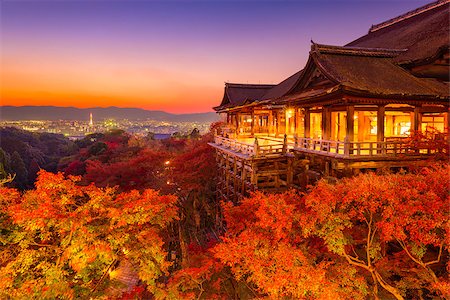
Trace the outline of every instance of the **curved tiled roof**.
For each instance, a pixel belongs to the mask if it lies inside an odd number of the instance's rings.
[[[407,49],[407,51],[398,56],[395,60],[396,62],[403,63],[424,59],[433,56],[438,48],[448,46],[450,42],[450,20],[449,15],[450,7],[449,0],[435,2],[418,9],[372,27],[368,34],[349,43],[345,46],[355,47],[378,48],[401,49]]]
[[[296,85],[301,77],[302,73],[303,75],[303,70],[300,70],[286,79],[284,80],[267,91],[262,98],[262,100],[271,99],[276,99],[281,97],[285,95],[293,89]]]
[[[416,77],[401,67],[397,65],[394,61],[396,57],[405,52],[400,50],[395,51],[383,49],[350,48],[313,44],[312,47],[311,55],[317,67],[325,74],[331,78],[340,85],[354,90],[365,91],[373,95],[391,95],[414,96],[449,97],[448,85],[433,79],[425,79]]]
[[[213,108],[217,111],[223,109],[243,105],[261,99],[263,95],[267,92],[267,90],[275,86],[276,85],[270,84],[249,84],[229,83],[225,83],[224,94],[221,104],[217,107]]]

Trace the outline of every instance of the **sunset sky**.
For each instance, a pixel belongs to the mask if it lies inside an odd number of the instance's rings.
[[[343,45],[366,33],[370,26],[430,2],[409,0],[399,1],[340,0],[316,1],[141,1],[67,1],[63,0],[43,1],[0,0],[1,73],[1,105],[51,105],[84,107],[103,106],[135,107],[179,113],[212,111],[211,107],[219,104],[222,98],[224,82],[277,83],[302,68],[306,62],[311,40],[325,44]]]

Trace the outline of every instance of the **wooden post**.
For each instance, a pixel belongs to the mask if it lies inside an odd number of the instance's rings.
[[[346,135],[347,141],[354,141],[354,106],[352,105],[348,105],[346,109],[347,118],[346,121]]]
[[[450,133],[450,111],[446,111],[448,112],[444,113],[444,132]]]
[[[268,122],[268,133],[269,135],[273,133],[273,120],[274,122],[273,114],[272,110],[269,111]]]
[[[295,135],[297,134],[298,124],[298,109],[296,108],[294,108],[294,130],[293,134]]]
[[[275,129],[275,137],[278,137],[279,131],[279,115],[278,111],[275,111],[274,122],[275,120],[274,124],[275,123],[274,125]]]
[[[284,134],[283,147],[282,152],[283,154],[287,153],[287,134]]]
[[[329,108],[325,106],[322,109],[322,139],[327,140],[329,140],[331,135],[331,113]]]
[[[257,137],[255,137],[254,144],[254,150],[255,154],[254,154],[256,158],[259,154],[259,146]]]
[[[227,201],[229,201],[230,191],[229,187],[230,179],[230,174],[229,157],[226,157],[225,169],[226,175],[226,183],[225,181],[226,187],[226,195]]]
[[[294,147],[298,147],[298,137],[297,133],[294,133]]]
[[[381,154],[383,154],[384,155],[386,151],[384,143],[384,132],[385,128],[384,124],[385,116],[385,106],[383,105],[379,105],[377,111],[377,142],[381,142],[380,146],[381,150]]]
[[[251,113],[251,136],[254,136],[254,126],[255,128],[254,124],[254,120],[255,118],[254,114],[254,110],[252,110]]]
[[[384,105],[380,105],[378,106],[377,115],[377,141],[379,142],[383,142],[384,140],[384,133],[385,127],[384,129],[385,111],[385,107]]]
[[[245,166],[244,161],[242,161],[242,165],[241,182],[241,192],[244,197],[245,192],[245,188],[246,176],[247,176],[246,174],[246,170]]]
[[[251,170],[252,168],[251,178],[251,182],[255,191],[258,187],[258,178],[257,171],[258,171],[255,163],[252,163]]]
[[[239,113],[237,113],[235,114],[236,128],[236,137],[240,136],[239,135],[239,124],[240,126],[239,121]]]
[[[416,132],[421,131],[421,118],[420,107],[416,106],[414,109],[412,121],[412,125],[411,127],[412,131]]]
[[[304,136],[305,138],[309,138],[310,136],[310,110],[309,108],[305,108],[304,125]]]
[[[350,142],[347,135],[344,140],[344,155],[345,157],[349,157],[350,155]]]
[[[290,187],[293,183],[293,159],[292,157],[288,157],[287,162],[287,187]]]

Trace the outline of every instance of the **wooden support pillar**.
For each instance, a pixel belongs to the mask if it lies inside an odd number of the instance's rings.
[[[421,131],[421,118],[420,107],[416,106],[414,109],[411,127],[411,129],[414,133],[415,132]]]
[[[444,132],[445,132],[449,133],[450,131],[450,110],[449,110],[445,113],[444,114]]]
[[[280,115],[278,111],[276,111],[275,114],[275,137],[278,137],[279,131],[280,118],[279,114]]]
[[[324,106],[322,109],[322,139],[327,140],[329,140],[331,136],[331,112],[329,108]]]
[[[283,146],[282,151],[283,154],[287,153],[287,149],[288,151],[287,146],[288,148],[287,141],[287,134],[284,134]]]
[[[257,189],[258,185],[258,178],[257,171],[258,171],[255,163],[252,163],[251,183],[252,183],[254,189]]]
[[[244,161],[242,161],[242,165],[241,182],[241,192],[244,197],[245,194],[245,190],[246,192],[245,188],[246,176],[247,178],[246,171],[247,171],[245,167]]]
[[[225,183],[226,187],[226,196],[228,202],[230,198],[230,190],[229,186],[230,182],[230,166],[229,157],[226,157],[225,171],[226,173],[226,179]]]
[[[294,173],[293,168],[293,164],[294,162],[293,157],[288,157],[287,162],[287,187],[288,187],[292,186],[293,182],[293,177]]]
[[[274,167],[276,171],[274,177],[275,181],[274,183],[276,189],[280,188],[280,175],[278,171],[279,171],[279,165],[278,161],[275,161],[274,163]]]
[[[384,124],[385,116],[385,106],[383,105],[379,105],[377,111],[377,141],[379,142],[383,142],[384,140],[385,128]]]
[[[230,123],[230,114],[227,113],[227,122],[226,120],[228,126]]]
[[[236,136],[240,135],[239,134],[240,129],[239,126],[240,126],[239,121],[239,113],[237,113],[235,114],[236,128]]]
[[[252,110],[251,113],[251,136],[255,135],[254,134],[254,130],[255,124],[254,125],[255,121],[254,123],[255,119],[254,110]]]
[[[289,119],[290,112],[288,115],[288,110],[286,107],[286,109],[283,113],[285,121],[285,129],[284,133],[287,134],[291,133],[290,132],[290,117]]]
[[[346,137],[349,142],[355,141],[354,140],[354,111],[355,113],[354,106],[352,105],[348,105],[346,109],[346,115],[347,113],[346,122]]]
[[[235,155],[233,158],[233,188],[234,196],[236,196],[237,188],[237,160]]]
[[[274,121],[273,114],[272,110],[269,111],[268,122],[268,135],[273,134],[274,130],[273,129],[273,123]]]
[[[309,108],[305,108],[304,125],[304,136],[305,138],[309,138],[310,136],[310,112]]]
[[[293,133],[294,135],[297,134],[298,126],[298,109],[296,108],[294,108],[294,117],[293,115],[294,121],[294,131]]]

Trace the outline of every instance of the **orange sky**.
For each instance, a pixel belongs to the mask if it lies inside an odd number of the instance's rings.
[[[95,1],[73,0],[69,1],[0,1],[0,96],[2,105],[45,105],[87,107],[105,106],[134,107],[180,113],[212,111],[212,107],[219,105],[223,95],[224,82],[257,83],[278,83],[304,67],[310,48],[310,39],[323,44],[343,45],[366,33],[371,24],[377,23],[424,4],[426,0],[394,1],[219,1]]]

